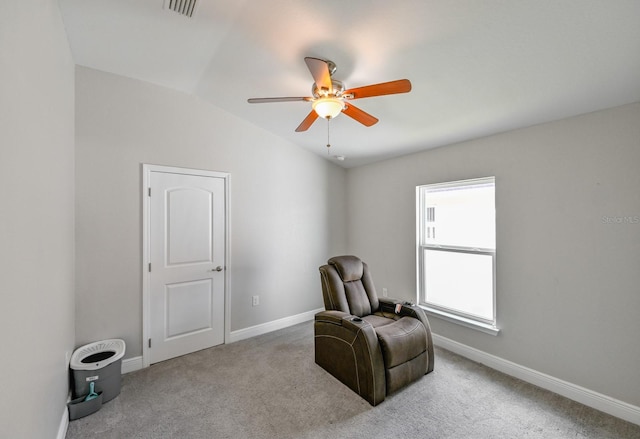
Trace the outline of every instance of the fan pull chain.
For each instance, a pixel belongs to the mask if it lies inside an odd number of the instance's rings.
[[[331,118],[327,117],[327,153],[329,156],[330,152],[330,146],[331,148],[330,139],[330,128],[329,130],[330,119]]]

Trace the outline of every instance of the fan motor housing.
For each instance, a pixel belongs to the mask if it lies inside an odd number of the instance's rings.
[[[342,81],[331,79],[333,91],[333,95],[338,97],[341,96],[345,89],[345,87]],[[319,89],[315,83],[312,86],[312,95],[316,98],[324,97],[328,95],[328,91],[324,93],[324,90]]]

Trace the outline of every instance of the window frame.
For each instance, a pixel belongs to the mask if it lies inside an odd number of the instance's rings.
[[[424,243],[424,235],[426,228],[427,217],[434,212],[428,213],[425,204],[426,190],[433,189],[460,188],[490,184],[493,186],[495,207],[495,176],[422,185],[416,186],[416,293],[417,303],[428,313],[443,319],[493,335],[497,335],[500,331],[497,326],[496,283],[496,245],[492,248],[483,248],[454,245]],[[471,314],[465,311],[444,306],[427,301],[425,288],[424,263],[424,255],[426,250],[433,251],[440,251],[491,256],[492,266],[492,309],[493,319],[487,319],[481,316]],[[494,218],[494,229],[497,222]]]

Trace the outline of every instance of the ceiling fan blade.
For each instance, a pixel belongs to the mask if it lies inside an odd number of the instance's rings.
[[[327,90],[329,94],[333,92],[333,90],[331,78],[331,74],[328,66],[327,61],[321,59],[310,57],[305,57],[305,62],[312,75],[314,79],[315,83],[319,90]]]
[[[368,127],[373,125],[377,123],[378,119],[362,110],[356,107],[350,103],[346,103],[345,107],[342,111],[343,113],[359,122]]]
[[[408,92],[412,89],[411,82],[407,79],[398,80],[366,86],[351,89],[344,92],[343,95],[352,95],[352,99],[357,99],[377,96],[404,93]]]
[[[249,98],[247,103],[269,103],[280,102],[301,101],[311,101],[314,99],[310,97],[272,97],[270,98]]]
[[[306,131],[315,121],[318,117],[317,113],[313,109],[296,129],[295,131],[298,132]]]

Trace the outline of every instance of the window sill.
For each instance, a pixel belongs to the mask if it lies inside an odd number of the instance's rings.
[[[500,329],[492,325],[479,322],[446,312],[423,305],[418,305],[429,315],[476,330],[495,336],[499,335]]]

